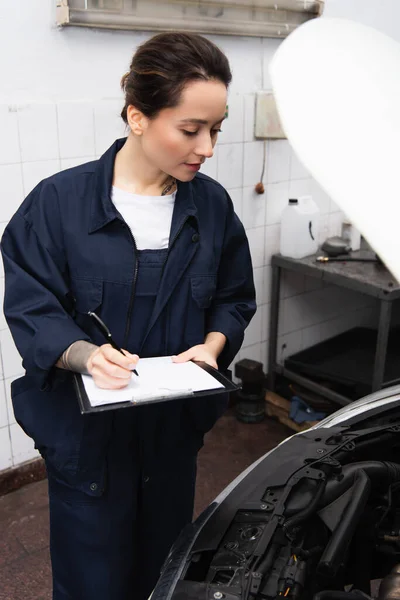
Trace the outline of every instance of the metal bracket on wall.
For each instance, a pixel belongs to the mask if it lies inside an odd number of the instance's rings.
[[[69,23],[69,13],[68,0],[56,0],[56,19],[57,25],[61,26],[68,25]]]
[[[57,9],[56,14],[58,26],[70,25],[114,29],[160,31],[189,31],[201,33],[229,35],[284,38],[304,22],[319,16],[322,12],[323,0],[246,0],[149,0],[140,3],[135,0],[56,0]]]

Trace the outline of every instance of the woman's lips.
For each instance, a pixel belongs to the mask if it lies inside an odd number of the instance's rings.
[[[201,163],[194,163],[190,164],[188,163],[184,163],[186,167],[193,171],[198,171],[200,169],[201,165]]]

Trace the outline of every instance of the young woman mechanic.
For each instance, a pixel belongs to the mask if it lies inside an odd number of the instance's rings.
[[[211,157],[224,117],[231,74],[226,56],[212,43],[198,35],[171,33],[156,36],[139,47],[122,82],[126,100],[122,115],[129,128],[128,138],[117,140],[99,160],[62,172],[42,181],[27,197],[7,227],[1,243],[6,275],[5,313],[27,374],[13,383],[12,394],[16,418],[46,460],[49,488],[54,600],[145,600],[153,589],[170,546],[192,516],[197,454],[207,433],[223,410],[226,400],[212,397],[176,401],[81,416],[72,383],[72,371],[90,373],[99,387],[117,389],[126,386],[140,356],[177,355],[178,362],[197,358],[225,371],[242,345],[244,331],[256,309],[251,260],[246,236],[227,193],[218,183],[198,172],[203,161]],[[125,356],[106,344],[86,313],[94,310],[108,326],[118,344],[127,351]]]

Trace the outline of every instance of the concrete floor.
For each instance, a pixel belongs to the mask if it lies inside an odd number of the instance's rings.
[[[48,514],[47,481],[31,484],[0,498],[0,600],[51,600],[51,575],[48,538]],[[232,412],[228,411],[207,436],[206,443],[199,456],[197,489],[195,511],[196,516],[239,474],[250,464],[293,432],[277,422],[267,419],[258,425],[247,425],[238,422]]]

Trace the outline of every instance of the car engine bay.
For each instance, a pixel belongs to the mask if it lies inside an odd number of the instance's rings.
[[[210,505],[191,527],[182,534],[167,560],[160,583],[153,595],[153,599],[190,600],[355,600],[368,600],[377,596],[372,581],[381,580],[379,600],[400,600],[400,407],[374,411],[332,427],[314,428],[286,440],[262,459],[235,485],[218,505]],[[194,541],[185,556],[185,542],[191,536]],[[179,578],[174,570],[180,560],[181,565]],[[175,572],[175,584],[170,585]]]

